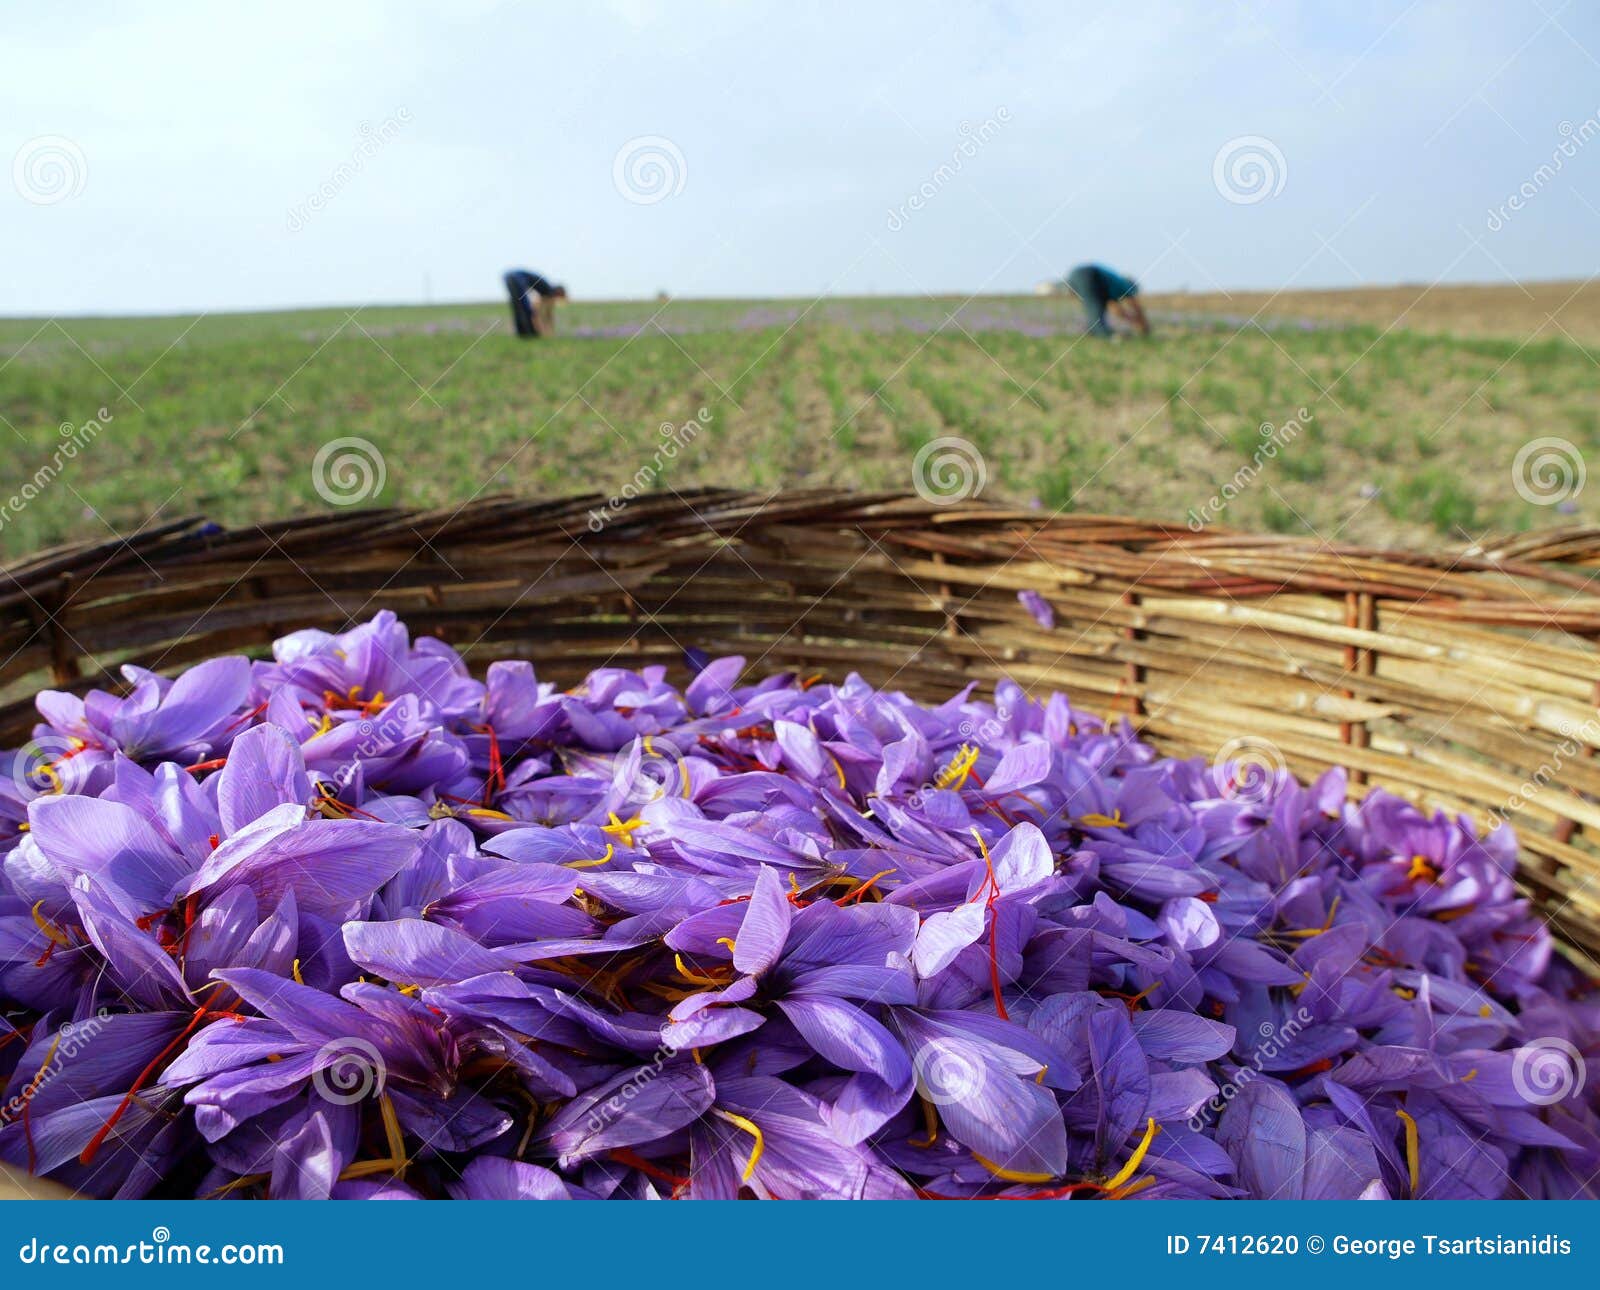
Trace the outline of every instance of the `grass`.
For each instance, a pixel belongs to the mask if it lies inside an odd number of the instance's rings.
[[[1571,335],[1452,335],[1342,319],[1339,327],[1243,329],[1215,315],[1160,328],[1151,343],[1106,343],[1080,338],[1072,302],[1034,297],[972,300],[699,301],[570,305],[555,340],[517,343],[499,304],[334,310],[185,318],[0,320],[0,409],[10,446],[0,470],[0,551],[10,557],[65,540],[102,537],[187,513],[233,524],[322,508],[312,465],[321,446],[348,436],[371,441],[383,458],[382,503],[436,507],[487,493],[618,492],[653,455],[664,423],[681,424],[706,407],[711,420],[656,485],[911,487],[915,452],[940,435],[967,438],[984,456],[988,496],[1043,506],[1184,520],[1250,463],[1268,424],[1310,414],[1301,433],[1261,467],[1215,519],[1225,525],[1361,541],[1425,543],[1584,518],[1590,495],[1578,495],[1576,515],[1530,504],[1512,487],[1512,458],[1530,438],[1561,435],[1586,455],[1600,447],[1600,420],[1590,400],[1597,357]]]

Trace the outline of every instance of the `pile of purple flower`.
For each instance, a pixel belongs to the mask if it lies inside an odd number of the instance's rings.
[[[520,662],[495,662],[480,683],[450,648],[384,615],[341,635],[303,630],[277,641],[271,661],[218,658],[171,678],[128,667],[126,695],[41,693],[35,741],[0,765],[0,1161],[94,1196],[688,1198],[1568,1197],[1591,1194],[1600,1162],[1600,1121],[1585,1075],[1600,1023],[1591,982],[1555,953],[1545,923],[1514,888],[1515,841],[1375,791],[1354,805],[1339,771],[1306,788],[1270,766],[1161,759],[1130,730],[1005,682],[988,704],[965,692],[934,708],[864,683],[782,675],[742,685],[743,660],[690,658],[695,678],[680,692],[659,669],[602,668],[563,692]]]

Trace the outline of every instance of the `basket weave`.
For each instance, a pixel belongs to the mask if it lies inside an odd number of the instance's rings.
[[[589,524],[596,497],[548,501],[486,499],[452,511],[363,510],[227,531],[186,519],[121,540],[51,550],[0,569],[0,739],[24,742],[34,719],[29,695],[40,686],[111,686],[123,661],[168,668],[226,651],[262,651],[275,636],[304,626],[342,627],[386,607],[483,662],[500,656],[533,658],[543,677],[567,683],[602,664],[681,666],[685,647],[745,654],[753,672],[798,668],[840,679],[848,672],[939,700],[967,682],[1013,677],[1035,693],[1061,688],[1081,707],[1127,715],[1163,752],[1212,756],[1232,739],[1262,741],[1303,777],[1342,763],[1352,769],[1352,793],[1369,784],[1486,821],[1503,814],[1523,833],[1523,882],[1567,945],[1600,959],[1600,865],[1589,839],[1600,835],[1600,714],[1600,604],[1589,571],[1600,563],[1600,530],[1548,530],[1451,554],[1395,552],[1080,514],[1051,517],[973,502],[944,507],[906,496],[807,491],[768,496],[709,490],[637,499],[596,533]],[[1036,589],[1055,607],[1056,628],[1042,629],[1016,599],[1021,589]]]

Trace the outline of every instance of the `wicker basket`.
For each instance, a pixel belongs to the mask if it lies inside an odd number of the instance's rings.
[[[1600,530],[1548,530],[1453,554],[1393,552],[1078,514],[1053,517],[973,503],[944,507],[893,494],[697,492],[640,498],[594,532],[591,497],[541,502],[489,498],[450,512],[358,511],[227,531],[189,519],[116,541],[46,551],[0,571],[1,739],[22,743],[33,721],[30,693],[46,683],[78,690],[113,684],[123,661],[168,668],[225,651],[262,651],[275,636],[302,626],[340,627],[387,607],[481,661],[510,656],[533,658],[544,677],[567,682],[604,663],[681,665],[685,647],[745,654],[753,672],[795,667],[837,678],[851,671],[929,699],[1010,675],[1035,692],[1061,688],[1081,706],[1127,715],[1165,752],[1210,755],[1239,737],[1261,742],[1305,777],[1340,763],[1351,768],[1353,793],[1375,784],[1427,804],[1516,822],[1524,841],[1523,881],[1565,943],[1592,959],[1600,957],[1600,866],[1589,839],[1600,834],[1600,714],[1600,603],[1589,572],[1600,560]],[[1021,589],[1038,590],[1055,609],[1056,627],[1043,629],[1016,599]]]

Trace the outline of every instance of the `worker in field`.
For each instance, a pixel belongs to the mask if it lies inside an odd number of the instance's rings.
[[[1066,278],[1066,285],[1083,303],[1092,335],[1108,337],[1114,335],[1107,321],[1108,311],[1129,324],[1142,336],[1149,336],[1149,322],[1138,299],[1139,287],[1136,281],[1099,264],[1083,264],[1073,269]]]
[[[516,334],[524,339],[553,335],[555,328],[555,310],[557,302],[567,299],[566,287],[553,283],[539,273],[523,269],[513,269],[505,274],[503,280],[509,296]]]

